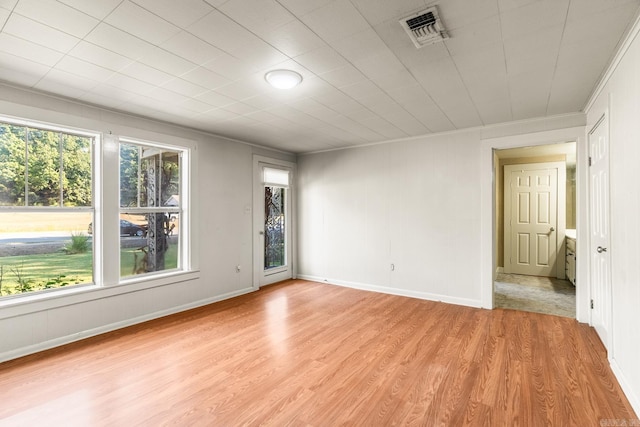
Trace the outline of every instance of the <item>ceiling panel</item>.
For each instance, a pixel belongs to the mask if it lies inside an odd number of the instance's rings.
[[[543,67],[539,68],[532,68],[528,71],[515,75],[509,77],[509,91],[513,115],[513,120],[522,120],[531,117],[542,117],[546,114],[553,77],[555,70]]]
[[[23,0],[18,3],[13,12],[29,18],[48,26],[70,34],[76,37],[81,38],[85,37],[99,22],[96,18],[90,16],[71,7],[59,2],[45,2],[37,0]]]
[[[292,20],[262,36],[265,41],[272,46],[285,55],[292,58],[315,50],[326,46],[326,43],[317,35],[305,25],[301,22],[297,20]]]
[[[280,149],[301,152],[349,146],[514,120],[521,120],[580,111],[639,9],[640,0],[447,0],[434,3],[426,0],[173,0],[0,0],[0,81],[94,104]],[[416,48],[397,20],[435,4],[450,37],[443,42]],[[290,91],[279,91],[267,85],[263,74],[275,68],[289,68],[303,75],[303,84]]]
[[[13,35],[20,38],[60,52],[66,53],[76,45],[81,39],[66,33],[13,12],[2,29],[2,33]]]
[[[178,27],[155,15],[143,8],[129,1],[125,0],[110,14],[103,21],[115,27],[150,43],[154,45],[160,44],[169,39],[180,31]]]
[[[122,93],[109,96],[103,95],[101,91],[104,87],[100,85],[98,85],[89,92],[87,92],[78,98],[80,101],[91,104],[101,106],[112,109],[117,109],[126,102],[128,106],[133,105],[129,101],[135,97],[134,93],[127,97],[121,97]]]
[[[109,79],[113,75],[114,71],[74,57],[67,55],[55,64],[56,70],[64,71],[78,76],[94,80],[98,82],[103,82]]]
[[[269,34],[274,30],[294,20],[295,16],[284,7],[274,0],[229,0],[223,4],[218,8],[222,13],[240,25],[261,37]]]
[[[178,1],[172,0],[133,0],[134,3],[163,19],[181,28],[188,27],[199,20],[208,13],[214,10],[211,5],[201,0],[182,0]]]
[[[17,4],[17,0],[0,0],[0,8],[9,9],[7,10],[12,10],[15,6]]]
[[[181,31],[160,45],[162,49],[181,57],[196,64],[200,65],[213,60],[223,55],[224,52],[210,44],[191,34],[185,31]]]
[[[12,64],[12,67],[0,66],[0,79],[11,82],[14,84],[23,85],[27,87],[33,87],[50,69],[50,67],[39,63],[0,51],[0,63],[5,64]]]
[[[162,85],[174,78],[172,75],[159,70],[139,62],[133,62],[119,71],[119,72],[130,77],[155,85]]]
[[[134,36],[124,31],[105,23],[100,23],[84,40],[125,57],[132,59],[137,59],[153,48],[153,45]]]
[[[85,41],[79,43],[69,52],[67,56],[85,61],[110,70],[117,71],[124,68],[134,61],[122,55],[99,46]]]
[[[0,51],[51,67],[63,58],[64,54],[58,51],[49,48],[12,35],[7,33],[0,33]]]
[[[7,9],[1,8],[0,9],[0,27],[4,26],[5,23],[8,18],[9,18],[11,11]]]
[[[198,65],[184,59],[179,56],[157,47],[150,47],[139,57],[139,61],[143,63],[172,75],[178,76],[183,74],[198,67]]]
[[[329,43],[333,41],[339,40],[354,34],[371,29],[370,25],[349,0],[335,0],[299,17],[301,21],[322,38]]]
[[[381,0],[354,0],[353,3],[361,14],[366,19],[369,24],[373,26],[389,20],[398,21],[403,18],[423,10],[426,8],[424,0],[395,1]]]
[[[54,92],[69,97],[79,97],[96,86],[98,82],[94,80],[78,76],[78,75],[59,70],[50,70],[35,86],[35,88],[49,92]]]
[[[495,0],[477,0],[470,2],[467,0],[449,0],[447,1],[438,3],[439,12],[446,27],[451,30],[456,30],[480,22],[484,22],[488,20],[499,13],[498,4]]]
[[[557,25],[555,26],[547,27],[543,33],[539,34],[530,34],[525,36],[507,40],[503,43],[506,57],[506,65],[509,75],[518,75],[527,73],[533,68],[542,68],[552,71],[555,67],[564,30],[564,25]]]
[[[57,0],[60,2],[100,20],[104,19],[108,15],[123,1],[121,0],[102,0],[98,1],[76,0]]]
[[[570,0],[539,0],[527,4],[521,7],[510,9],[501,14],[500,18],[502,26],[502,33],[505,40],[521,37],[532,34],[543,34],[547,27],[563,24],[566,21]]]
[[[211,90],[230,84],[232,81],[204,67],[198,67],[180,75],[181,78],[195,84],[197,84]]]

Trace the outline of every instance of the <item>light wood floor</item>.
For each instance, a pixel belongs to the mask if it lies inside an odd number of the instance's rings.
[[[384,426],[388,425],[599,426],[602,419],[637,419],[611,372],[601,343],[592,329],[569,318],[500,309],[490,311],[362,291],[303,281],[289,281],[237,298],[121,330],[0,365],[0,425],[41,426],[146,426],[177,425],[230,426],[251,425],[336,426],[341,425]]]

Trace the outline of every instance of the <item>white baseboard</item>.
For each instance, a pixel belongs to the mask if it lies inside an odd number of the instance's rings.
[[[346,287],[350,288],[408,297],[432,301],[436,301],[458,305],[478,308],[482,307],[481,301],[470,299],[430,293],[389,287],[352,282],[333,279],[327,279],[320,277],[308,275],[298,274],[299,279]]]
[[[0,354],[0,363],[70,343],[123,328],[170,315],[235,297],[256,291],[253,287],[252,287],[197,301],[129,319],[116,322],[80,332],[57,338],[36,344],[14,349]]]
[[[640,416],[640,401],[639,397],[635,393],[633,389],[629,384],[625,375],[615,359],[611,359],[610,362],[610,366],[617,380],[630,403],[634,410],[636,414]]]

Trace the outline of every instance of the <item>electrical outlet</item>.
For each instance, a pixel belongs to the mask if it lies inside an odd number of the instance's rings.
[[[238,265],[234,268],[236,269],[236,273],[239,273],[241,271],[241,267],[242,266]]]

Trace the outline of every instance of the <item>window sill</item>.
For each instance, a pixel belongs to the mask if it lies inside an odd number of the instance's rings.
[[[201,276],[198,270],[192,271],[179,271],[139,278],[132,278],[126,279],[117,284],[106,286],[101,286],[93,284],[77,285],[65,288],[10,298],[0,300],[0,320],[4,319],[81,303],[128,293],[137,292],[147,289],[195,280]]]

